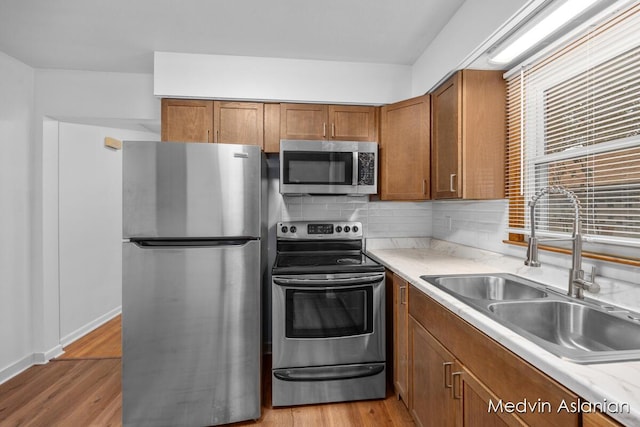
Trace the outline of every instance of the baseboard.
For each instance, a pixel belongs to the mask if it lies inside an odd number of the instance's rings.
[[[5,382],[19,374],[30,367],[34,365],[34,354],[30,354],[16,362],[0,370],[0,384]]]
[[[62,347],[65,347],[83,336],[91,332],[99,327],[108,321],[120,314],[122,310],[122,306],[119,306],[102,316],[88,323],[80,328],[65,336],[60,339],[60,343]]]
[[[58,345],[53,348],[45,352],[37,352],[33,354],[33,364],[44,364],[48,363],[52,359],[58,357],[64,353],[62,345]]]
[[[15,362],[4,368],[0,369],[0,385],[34,365],[45,364],[52,359],[58,357],[64,353],[63,348],[69,344],[97,328],[121,313],[123,307],[119,306],[102,316],[87,324],[68,335],[60,339],[60,344],[45,352],[32,353]]]

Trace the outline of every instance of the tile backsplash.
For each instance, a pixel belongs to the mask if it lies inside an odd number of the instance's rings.
[[[345,220],[362,222],[365,232],[365,237],[427,237],[432,235],[432,213],[431,202],[370,202],[368,196],[284,196],[281,211],[281,221],[310,220]]]
[[[438,239],[487,250],[498,252],[504,252],[504,245],[501,241],[507,237],[506,229],[508,224],[508,199],[480,201],[432,201],[432,226],[433,232],[432,237]]]
[[[282,196],[279,192],[279,161],[277,156],[267,157],[269,184],[269,222],[271,227],[273,222],[281,221],[316,220],[345,220],[362,222],[366,238],[393,237],[430,237],[432,233],[432,202],[389,202],[369,201],[369,196],[309,195],[297,196]]]

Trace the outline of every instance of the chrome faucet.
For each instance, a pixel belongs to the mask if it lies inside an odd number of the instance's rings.
[[[590,281],[584,280],[584,272],[582,269],[582,227],[580,215],[580,203],[576,195],[571,191],[562,186],[547,186],[538,191],[529,202],[531,226],[531,232],[528,244],[527,255],[524,262],[526,266],[539,267],[541,264],[538,258],[538,243],[545,241],[572,241],[572,266],[569,272],[568,291],[568,295],[580,299],[584,299],[584,289],[595,294],[600,290],[600,286],[595,282],[595,276],[596,270],[594,265],[592,268]],[[573,229],[571,238],[560,238],[538,239],[535,232],[535,208],[536,204],[541,197],[549,193],[561,194],[568,198],[574,208]]]

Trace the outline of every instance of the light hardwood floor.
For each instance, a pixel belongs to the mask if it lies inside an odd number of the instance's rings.
[[[45,365],[34,366],[0,386],[0,426],[70,426],[121,426],[121,321],[118,317],[65,348],[65,354]],[[413,426],[413,422],[403,403],[389,390],[386,399],[367,401],[282,408],[271,408],[270,360],[268,356],[264,360],[262,418],[256,422],[243,422],[230,425],[234,427],[255,425],[279,427],[326,426],[330,427]]]

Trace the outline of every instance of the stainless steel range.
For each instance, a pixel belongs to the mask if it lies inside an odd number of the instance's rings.
[[[272,271],[273,313],[272,405],[279,406],[383,398],[386,390],[385,377],[385,303],[384,268],[363,253],[363,235],[361,222],[299,222],[277,223],[277,257]]]

